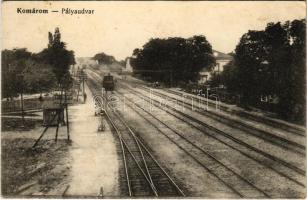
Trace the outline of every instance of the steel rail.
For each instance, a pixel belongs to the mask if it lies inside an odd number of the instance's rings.
[[[129,196],[132,197],[132,192],[130,182],[128,170],[126,158],[125,151],[123,144],[123,142],[121,138],[119,136],[119,140],[120,144],[123,157],[124,164],[124,168],[126,177],[127,184]],[[118,131],[116,127],[115,127],[113,123],[111,123],[113,127],[116,131]],[[97,102],[97,99],[95,99],[95,102]],[[96,91],[95,94],[96,96]],[[108,115],[107,116],[108,118]]]
[[[143,175],[150,186],[150,187],[155,195],[155,196],[159,196],[158,195],[155,189],[148,178],[143,170],[137,161],[137,160],[129,148],[128,144],[125,141],[122,137],[121,133],[120,132],[109,115],[106,110],[105,113],[110,122],[115,130],[119,138],[123,143],[124,145],[127,149],[130,154],[137,165],[139,169]],[[129,180],[130,182],[130,179]]]
[[[262,193],[265,197],[269,198],[270,196],[265,192],[254,185],[248,180],[243,177],[231,169],[220,161],[214,156],[195,144],[185,137],[184,137],[182,133],[179,133],[179,131],[175,130],[165,123],[143,108],[138,105],[135,105],[139,108],[145,112],[159,122],[165,126],[173,132],[184,140],[186,141],[194,147],[202,152],[224,167],[232,173],[244,181],[251,186],[255,188],[258,192]],[[127,104],[127,105],[137,113],[148,122],[158,130],[159,130],[159,132],[165,136],[173,143],[189,155],[200,164],[208,171],[221,181],[224,184],[232,190],[241,197],[245,197],[244,196],[232,186],[227,183],[221,178],[211,170],[204,165],[196,158],[190,153],[183,149],[179,144],[175,142],[156,125],[148,119],[138,111],[131,106]],[[133,102],[128,98],[127,97],[128,101]]]
[[[183,192],[170,176],[167,173],[153,156],[146,147],[135,134],[127,124],[120,116],[120,115],[114,112],[114,113],[117,117],[128,129],[131,135],[132,135],[136,142],[140,151],[141,151],[142,157],[143,158],[146,165],[147,171],[148,169],[143,153],[139,144],[140,144],[154,162],[167,178],[176,189],[178,193],[182,196],[186,196],[185,195]],[[118,137],[120,138],[121,144],[125,143],[124,144],[128,150],[129,151],[128,145],[125,142],[121,135],[119,135],[120,132],[114,123],[111,119],[110,115],[107,113],[106,113],[108,118],[115,130],[117,130]],[[127,166],[126,168],[126,173],[128,176]],[[130,151],[129,153],[133,156],[132,152]],[[154,187],[154,185],[152,179],[151,180]],[[135,157],[134,160],[136,161]],[[128,181],[127,181],[128,183],[130,182]],[[151,176],[149,177],[151,178]],[[131,187],[130,185],[129,187]],[[132,196],[131,194],[130,196]],[[125,158],[125,155],[124,156]],[[148,172],[149,174],[149,171]],[[144,173],[143,174],[144,176]]]
[[[153,182],[152,177],[149,171],[146,160],[145,159],[143,152],[136,137],[134,133],[122,118],[115,112],[114,113],[118,118],[125,126],[129,131],[129,132],[135,141],[136,143],[142,158],[144,166],[146,170],[148,177],[148,178],[152,184],[152,185],[157,193],[158,193],[158,192]]]
[[[237,111],[233,112],[235,113],[239,116],[243,116],[248,118],[253,121],[260,122],[261,122],[269,126],[280,129],[281,130],[285,129],[288,131],[290,131],[295,134],[301,136],[306,136],[306,129],[305,131],[303,127],[295,127],[292,125],[285,124],[281,124],[280,122],[275,121],[275,119],[272,119],[268,117],[262,118],[259,116],[248,113],[240,113]],[[176,95],[181,95],[184,94],[170,89],[165,89],[163,90]],[[229,113],[233,113],[232,112],[228,110],[227,106],[225,106],[221,105],[222,110]],[[192,94],[190,94],[186,93],[192,98],[190,99],[197,99],[197,97],[193,97]],[[208,104],[212,105],[215,103],[211,102],[208,102]]]
[[[250,145],[232,136],[227,133],[216,128],[203,122],[176,109],[168,105],[165,105],[167,108],[191,120],[209,129],[226,137],[248,148],[252,149],[252,150],[280,163],[289,168],[293,170],[302,175],[305,175],[305,171],[289,163],[288,162],[274,156],[265,152]],[[141,95],[143,96],[144,95],[139,92],[135,91],[130,88],[129,88],[132,92],[133,93],[138,96]],[[150,102],[154,101],[157,105],[158,104],[160,103],[156,100],[151,100],[153,99],[149,100],[145,100]],[[167,112],[174,116],[174,114],[173,114],[168,111],[164,109]]]
[[[227,138],[228,138],[236,143],[246,147],[249,149],[258,153],[261,155],[273,160],[274,161],[283,165],[288,168],[293,170],[298,173],[304,176],[304,172],[300,171],[300,169],[288,163],[262,151],[253,147],[246,143],[231,136],[224,132],[214,128],[212,130],[210,126],[209,127],[204,123],[199,120],[187,115],[184,113],[178,111],[173,108],[169,108],[169,109],[174,111],[186,118],[203,126],[208,128],[213,131],[214,131]],[[215,135],[207,133],[207,132],[192,123],[187,121],[165,109],[162,109],[165,111],[180,120],[188,124],[194,128],[222,143],[231,148],[237,151],[243,155],[270,169],[279,174],[285,177],[299,185],[305,187],[305,184],[298,181],[284,173],[277,170],[271,166],[263,162],[244,152],[236,147],[233,146],[216,137]],[[142,95],[129,88],[136,96]],[[145,100],[148,101],[150,100]]]
[[[163,168],[153,156],[143,143],[138,137],[137,139],[148,154],[152,159],[159,167],[168,178],[172,183],[178,191],[182,196],[186,196],[182,190],[181,188],[180,190],[180,188],[170,176]]]
[[[138,144],[142,144],[141,145],[145,150],[151,158],[158,166],[171,182],[173,185],[182,196],[186,196],[185,195],[181,189],[179,187],[174,181],[167,173],[158,162],[149,151],[143,143],[136,135],[135,133],[129,125],[123,120],[121,116],[120,117],[118,113],[117,115],[118,117],[128,129],[130,132],[134,137],[138,143]]]
[[[219,121],[220,123],[224,123],[232,127],[233,128],[238,128],[235,124],[239,124],[239,126],[244,126],[246,130],[243,129],[246,133],[262,139],[267,141],[275,145],[277,145],[287,150],[289,150],[302,155],[305,155],[305,151],[306,149],[304,145],[298,144],[298,143],[276,135],[259,129],[243,123],[236,120],[225,117],[211,111],[202,112],[200,107],[196,105],[193,105],[182,100],[174,98],[162,93],[157,91],[151,90],[142,86],[143,90],[146,91],[150,90],[151,91],[157,96],[162,97],[160,98],[166,97],[180,102],[181,105],[184,106],[190,110],[192,110],[190,106],[194,106],[199,110],[193,110],[200,114],[214,119],[215,120]],[[300,149],[300,150],[295,149],[291,148],[291,149],[287,147],[284,143],[289,144]],[[255,131],[259,132],[258,134],[250,131]],[[276,139],[282,141],[280,142],[279,142],[273,139]],[[221,118],[223,119],[218,119]]]

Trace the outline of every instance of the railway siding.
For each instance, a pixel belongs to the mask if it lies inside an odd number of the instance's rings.
[[[219,159],[226,163],[225,167],[226,166],[230,167],[236,171],[244,177],[248,177],[251,183],[258,185],[261,188],[265,190],[271,195],[277,197],[281,192],[285,195],[289,192],[288,187],[292,188],[292,193],[299,194],[301,190],[299,189],[296,190],[295,184],[291,183],[287,178],[281,176],[277,173],[275,174],[269,169],[264,168],[266,167],[260,166],[255,161],[244,158],[241,161],[240,158],[241,156],[235,153],[229,149],[228,150],[218,154],[214,156],[220,155]],[[282,192],[278,186],[273,184],[277,180],[284,182],[287,182]],[[162,118],[160,117],[166,114],[164,113],[160,112],[156,112],[152,114],[160,119]],[[216,165],[212,164],[213,169],[220,169]],[[182,148],[187,148],[189,152],[194,152],[186,146]],[[206,146],[205,139],[200,141],[204,143],[203,145]],[[193,144],[194,143],[199,145],[199,141],[198,144],[194,138]],[[259,171],[264,172],[259,176]],[[135,102],[137,101],[135,98],[131,101]],[[219,149],[219,145],[217,145],[215,149]],[[183,141],[177,142],[182,145]],[[236,159],[229,162],[232,158]],[[207,166],[208,165],[209,161],[206,161]],[[228,154],[224,152],[232,152]],[[247,190],[246,193],[251,192]],[[229,158],[228,162],[226,158]],[[249,163],[251,164],[248,168]],[[241,166],[244,165],[244,168]],[[251,169],[255,169],[254,171]],[[302,194],[298,195],[301,196]]]
[[[220,121],[230,126],[239,128],[246,131],[252,132],[257,135],[273,142],[288,146],[291,145],[300,152],[305,153],[305,136],[289,132],[285,130],[281,130],[278,128],[269,126],[265,124],[261,123],[255,123],[255,121],[247,120],[234,114],[230,114],[218,108],[218,109],[211,105],[207,107],[206,101],[200,98],[196,99],[196,98],[191,99],[185,98],[181,98],[184,96],[179,96],[172,93],[169,93],[163,90],[159,90],[146,87],[143,88],[147,90],[151,90],[154,94],[159,96],[163,98],[168,98],[173,100],[177,100],[177,102],[184,105],[187,109],[192,109],[195,111]]]
[[[219,141],[232,148],[238,151],[242,154],[271,169],[283,176],[288,178],[288,179],[293,181],[302,186],[304,186],[303,182],[305,173],[301,170],[294,166],[286,162],[275,157],[274,155],[268,154],[247,144],[228,135],[216,129],[210,128],[208,129],[206,124],[187,115],[181,113],[175,112],[170,109],[165,111],[179,119],[184,123],[187,123],[193,127],[199,130],[205,134],[207,134]]]
[[[139,140],[146,146],[150,146],[150,151],[159,158],[164,148],[164,159],[170,151],[160,145],[168,142],[168,146],[177,151],[181,151],[193,161],[189,163],[181,163],[180,167],[173,163],[184,158],[178,157],[162,160],[163,165],[169,166],[167,171],[174,175],[173,170],[177,171],[175,180],[180,180],[184,188],[188,188],[189,192],[203,196],[204,192],[210,196],[226,194],[226,198],[233,195],[237,197],[256,198],[270,197],[277,198],[300,198],[304,196],[305,165],[301,162],[306,154],[291,148],[287,148],[287,145],[299,146],[298,149],[305,149],[299,138],[306,138],[294,130],[293,134],[275,127],[269,132],[271,125],[264,124],[254,126],[250,123],[255,123],[249,118],[248,122],[241,121],[240,117],[236,116],[232,119],[230,112],[220,111],[211,111],[208,116],[200,112],[200,107],[196,110],[188,109],[189,103],[187,99],[180,99],[179,107],[169,106],[178,94],[156,89],[154,93],[149,93],[148,88],[140,87],[136,84],[132,87],[127,84],[117,88],[120,97],[125,91],[126,105],[131,104],[128,110],[120,110],[117,114],[127,122]],[[195,163],[205,169],[215,183],[209,190],[204,191],[186,182],[180,176],[184,177],[182,166],[186,164],[195,167]],[[273,142],[267,138],[258,135],[265,134],[284,143]],[[162,184],[158,184],[152,179],[156,188],[165,188]],[[99,79],[99,75],[91,71],[92,78]],[[158,177],[156,175],[148,176],[144,169],[144,173],[148,179]],[[227,120],[235,122],[235,125],[224,124]],[[253,128],[262,133],[250,133]],[[165,102],[166,106],[161,109],[161,102]],[[149,159],[148,154],[143,154],[144,159]],[[219,116],[224,118],[224,121],[218,120]],[[215,193],[214,189],[223,190]],[[162,98],[168,96],[168,101]],[[165,190],[167,196],[169,190]]]
[[[153,95],[148,92],[141,89],[136,88],[132,89],[139,94],[147,98],[150,96],[151,97],[151,101],[156,103],[165,102],[167,107],[172,109],[178,112],[202,122],[202,124],[220,131],[238,140],[242,141],[251,146],[257,149],[260,149],[268,154],[273,154],[277,158],[281,160],[287,159],[287,162],[294,166],[297,166],[297,168],[304,171],[305,167],[304,159],[304,155],[289,151],[284,146],[274,145],[262,138],[259,138],[247,132],[241,130],[237,128],[235,129],[213,119],[188,109],[183,110],[177,107],[172,107],[172,102],[165,101],[165,99],[161,99],[161,97]]]
[[[244,111],[244,110],[234,106],[223,103],[221,103],[221,106],[222,110],[243,117],[244,119],[248,119],[252,121],[259,122],[260,122],[269,126],[271,126],[271,128],[276,128],[282,131],[287,130],[288,132],[292,132],[296,134],[305,136],[306,134],[306,128],[302,126],[287,122],[282,120],[269,117],[262,115],[258,113]],[[198,96],[174,89],[167,89],[164,91],[178,95],[182,95],[187,96],[191,98],[195,98],[197,99],[199,98],[205,101],[206,101],[206,98]],[[212,100],[209,100],[209,102],[214,103],[216,103]]]

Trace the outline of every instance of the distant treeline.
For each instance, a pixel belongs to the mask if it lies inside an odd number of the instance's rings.
[[[40,93],[49,91],[53,88],[62,89],[67,88],[71,82],[71,78],[68,72],[70,65],[75,64],[74,51],[68,51],[64,42],[61,42],[61,35],[57,27],[54,34],[49,33],[49,41],[48,48],[43,49],[40,53],[32,53],[23,48],[2,51],[2,90],[1,88],[2,98],[11,98],[15,97],[22,92],[27,93]]]
[[[103,52],[99,53],[98,53],[91,59],[98,61],[98,64],[102,64],[109,65],[115,63],[117,63],[123,66],[125,65],[125,61],[121,60],[123,61],[117,61],[114,57],[114,56],[109,55]]]

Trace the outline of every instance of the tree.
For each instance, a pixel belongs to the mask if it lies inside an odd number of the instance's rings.
[[[242,97],[242,104],[250,104],[252,105],[256,103],[258,99],[262,89],[262,84],[259,84],[259,76],[258,76],[263,69],[263,64],[266,60],[265,35],[265,31],[250,31],[243,35],[240,41],[235,50],[235,63],[238,68],[237,73],[238,78],[237,83],[238,87],[238,91]]]
[[[168,83],[178,83],[179,81],[188,82],[197,80],[199,71],[204,68],[212,68],[215,62],[215,60],[212,54],[212,48],[210,44],[204,36],[196,36],[186,39],[177,37],[164,39],[156,38],[157,39],[152,39],[144,45],[142,49],[134,49],[131,64],[135,72],[139,74],[143,77],[149,77],[153,80]]]
[[[28,93],[41,93],[49,91],[56,85],[56,79],[55,75],[52,71],[52,67],[48,65],[40,63],[38,63],[33,60],[30,59],[26,61],[26,67],[23,72],[24,76],[25,92]]]
[[[39,53],[35,54],[28,52],[25,48],[9,50],[2,50],[2,97],[7,98],[12,98],[16,96],[20,93],[22,88],[24,92],[30,93],[43,92],[48,91],[58,83],[61,89],[66,88],[71,84],[71,78],[68,70],[70,65],[75,63],[74,52],[66,50],[65,43],[61,42],[61,35],[59,30],[57,27],[53,36],[50,32],[48,35],[49,41],[48,47]],[[19,75],[23,75],[23,80],[21,80]]]
[[[75,64],[75,59],[74,52],[66,49],[66,45],[65,43],[61,41],[61,36],[60,32],[58,28],[57,29],[56,27],[55,32],[53,36],[49,31],[48,38],[49,36],[49,42],[48,47],[38,54],[37,59],[41,62],[43,62],[52,66],[53,72],[55,74],[57,82],[58,83],[60,87],[67,79],[63,77],[67,77],[69,73],[69,66]]]
[[[305,124],[306,104],[306,98],[305,94],[306,90],[306,25],[305,20],[295,20],[288,24],[287,30],[290,43],[290,49],[288,57],[292,58],[291,59],[288,66],[285,70],[282,85],[284,88],[280,90],[279,97],[280,97],[279,108],[280,113],[282,116],[291,120],[299,121]]]
[[[306,59],[305,55],[306,51],[305,47],[306,41],[306,25],[305,20],[295,20],[291,22],[279,23],[269,23],[265,29],[260,31],[249,31],[241,37],[240,41],[235,50],[234,60],[235,61],[224,67],[224,71],[221,75],[221,79],[229,91],[233,93],[238,94],[242,97],[241,102],[245,105],[250,105],[254,106],[258,104],[261,96],[273,96],[277,98],[277,104],[276,111],[285,119],[304,122],[305,108],[306,103],[305,98],[305,75],[306,71],[305,66]]]
[[[7,50],[3,50],[2,52],[2,56],[1,60],[2,64],[2,88],[1,90],[2,98],[11,98],[15,97],[19,94],[20,90],[18,83],[17,76],[17,75],[22,73],[25,67],[25,61],[33,55],[24,48],[20,48],[20,49]]]
[[[117,60],[112,56],[108,55],[102,52],[103,53],[100,53],[96,54],[93,58],[93,60],[97,60],[99,64],[106,64],[108,65],[113,63]]]

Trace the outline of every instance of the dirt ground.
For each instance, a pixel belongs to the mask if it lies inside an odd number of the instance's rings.
[[[70,136],[71,142],[67,141],[66,125],[59,128],[58,140],[56,144],[54,140],[56,127],[50,127],[41,140],[35,149],[31,148],[44,129],[40,117],[42,113],[37,113],[27,116],[23,127],[21,116],[2,116],[1,136],[2,150],[1,155],[2,195],[5,197],[55,197],[59,198],[64,197],[95,197],[99,194],[106,196],[119,196],[118,169],[119,171],[116,149],[113,136],[108,127],[101,133],[97,132],[100,122],[99,117],[94,116],[95,109],[91,94],[86,86],[88,97],[88,102],[74,105],[69,107]]]
[[[42,124],[42,120],[34,120],[30,119],[25,120],[25,124],[23,125],[26,127],[21,127],[22,123],[22,120],[23,119],[15,117],[17,118],[1,118],[1,132],[8,131],[19,131],[17,130],[24,131],[28,131],[32,129],[33,129],[41,124]]]
[[[50,191],[58,190],[58,184],[63,185],[68,177],[69,167],[70,169],[69,159],[62,159],[67,157],[68,149],[70,145],[65,139],[61,138],[55,143],[52,137],[43,138],[35,149],[31,148],[42,129],[40,120],[32,120],[26,119],[25,128],[21,128],[21,119],[6,119],[2,118],[2,127],[1,142],[2,146],[1,157],[1,194],[5,197],[18,197],[30,195],[49,195]]]

